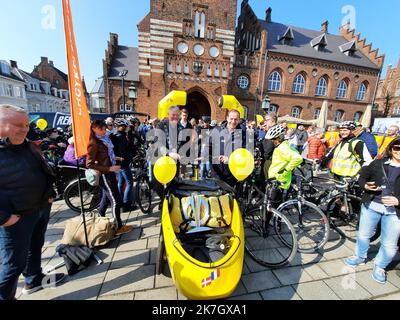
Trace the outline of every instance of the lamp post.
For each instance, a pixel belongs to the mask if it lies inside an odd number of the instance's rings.
[[[124,84],[125,78],[128,73],[128,70],[125,69],[119,73],[119,75],[122,79],[122,90],[123,104],[123,108],[124,110],[122,111],[125,111],[125,95]]]
[[[262,104],[262,108],[264,112],[264,113],[268,113],[270,111],[271,101],[268,95],[266,95],[263,100]]]
[[[258,97],[260,93],[260,89],[258,85],[256,88],[255,94],[256,96],[254,108],[254,117],[255,121],[257,121],[258,103]]]

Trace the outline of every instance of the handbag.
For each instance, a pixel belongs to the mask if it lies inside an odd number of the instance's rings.
[[[99,186],[101,173],[99,171],[92,169],[88,169],[86,170],[85,171],[85,176],[88,183],[92,186]]]
[[[90,214],[92,215],[85,216],[86,223],[87,237],[88,235],[89,248],[92,248],[106,245],[115,238],[116,231],[116,227],[114,219],[105,217],[100,217],[95,214]],[[87,246],[86,241],[84,225],[82,215],[71,219],[67,222],[63,237],[61,241],[61,244],[73,246]]]

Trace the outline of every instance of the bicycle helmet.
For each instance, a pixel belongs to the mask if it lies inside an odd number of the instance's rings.
[[[139,119],[133,116],[131,116],[128,118],[128,122],[129,121],[132,123],[138,123],[141,121]]]
[[[286,129],[281,125],[277,125],[273,127],[272,127],[267,133],[265,137],[266,140],[272,140],[280,137],[285,135],[286,131]]]
[[[352,131],[356,129],[356,127],[357,127],[355,122],[351,121],[348,121],[344,122],[339,125],[339,129],[345,129],[352,130]]]
[[[129,126],[129,122],[125,119],[116,119],[114,122],[115,125],[118,126],[124,126],[128,127]]]

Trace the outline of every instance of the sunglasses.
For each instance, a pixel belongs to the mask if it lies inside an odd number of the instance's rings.
[[[392,147],[392,151],[400,152],[400,145],[396,146],[394,146]]]

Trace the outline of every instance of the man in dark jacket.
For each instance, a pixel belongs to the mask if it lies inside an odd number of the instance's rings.
[[[26,137],[29,130],[29,118],[25,111],[17,107],[6,105],[0,105],[0,259],[1,263],[0,274],[0,300],[14,300],[19,276],[23,273],[25,280],[25,286],[22,293],[29,294],[59,282],[64,278],[64,274],[44,275],[41,268],[41,254],[51,209],[51,204],[55,195],[53,188],[54,174],[52,170],[46,162],[40,151],[36,149],[35,145],[27,141]]]
[[[235,110],[231,110],[228,114],[226,123],[215,129],[211,133],[210,154],[213,166],[214,176],[224,181],[233,187],[237,182],[236,178],[231,174],[228,163],[231,153],[240,148],[246,148],[246,131],[240,127],[240,113]]]
[[[116,119],[114,122],[117,131],[115,134],[111,134],[110,137],[113,143],[115,155],[123,159],[121,163],[121,170],[118,172],[116,174],[118,181],[118,185],[119,191],[123,200],[123,212],[127,212],[137,209],[132,202],[133,178],[132,173],[130,169],[130,165],[132,161],[134,155],[133,148],[128,139],[127,129],[129,125],[128,121],[124,119]],[[125,192],[123,189],[125,183]]]
[[[378,155],[378,145],[375,136],[368,132],[364,129],[362,124],[360,123],[356,123],[357,127],[355,131],[354,130],[354,134],[356,137],[364,142],[370,154],[373,159]]]

